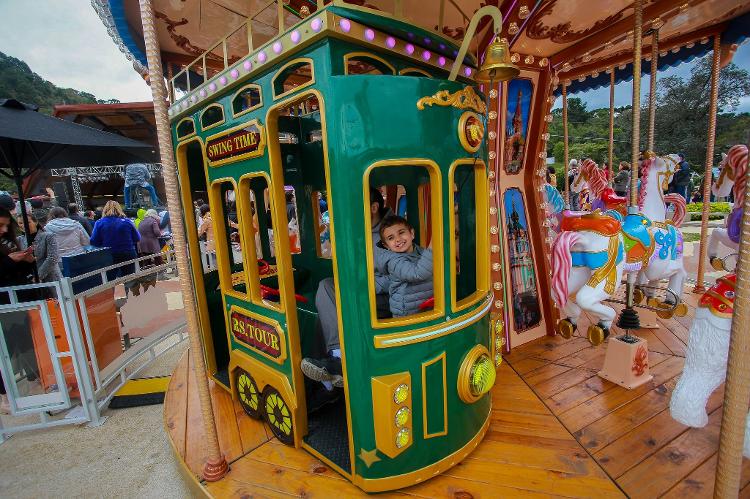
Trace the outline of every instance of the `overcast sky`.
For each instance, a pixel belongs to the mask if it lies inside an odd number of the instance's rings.
[[[99,99],[117,99],[123,102],[151,101],[150,89],[115,45],[88,0],[0,0],[0,51],[26,62],[33,71],[60,87],[73,88],[91,93]],[[575,94],[586,101],[589,109],[609,107],[609,91],[607,87],[598,90]],[[624,82],[616,86],[616,106],[625,105],[631,102],[632,87],[630,82]],[[745,43],[738,51],[733,61],[742,68],[750,69],[750,43]],[[693,63],[686,63],[660,74],[660,77],[676,75],[687,78]],[[750,96],[745,96],[739,110],[750,112]],[[648,75],[641,80],[645,92],[648,88]],[[561,99],[557,99],[556,107],[561,106]]]
[[[0,52],[22,60],[38,75],[60,87],[71,88],[88,92],[100,99],[117,99],[123,102],[152,101],[150,89],[108,35],[106,29],[88,0],[0,0]]]

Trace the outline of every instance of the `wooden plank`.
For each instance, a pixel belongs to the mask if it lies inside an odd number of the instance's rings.
[[[536,386],[551,379],[555,379],[566,372],[571,370],[572,368],[555,364],[548,364],[543,367],[531,372],[524,376],[524,380],[534,389],[536,390]]]
[[[511,488],[502,483],[484,483],[473,480],[467,480],[444,474],[432,478],[424,483],[407,488],[400,491],[408,496],[428,499],[441,498],[470,498],[474,499],[507,497],[537,499],[554,497],[550,495],[530,490]],[[379,498],[380,494],[375,497]]]
[[[167,391],[165,398],[164,413],[164,422],[172,442],[180,457],[184,459],[186,448],[187,414],[187,391],[188,371],[190,367],[190,357],[187,350],[180,359],[171,376]]]
[[[556,344],[554,348],[547,349],[535,355],[535,358],[551,361],[555,361],[559,359],[580,351],[591,346],[590,342],[586,338],[580,337],[574,337],[561,344]]]
[[[213,380],[209,380],[209,390],[212,401],[212,407],[216,425],[219,444],[221,451],[224,455],[227,462],[231,462],[244,455],[241,438],[239,431],[237,419],[234,409],[230,394],[216,384]]]
[[[707,498],[713,497],[713,491],[715,483],[717,460],[717,453],[710,458],[681,481],[664,496],[666,498],[675,499],[687,497],[696,498],[704,497]],[[742,459],[740,485],[740,490],[739,498],[748,497],[750,490],[750,459]]]
[[[512,364],[513,368],[517,373],[521,374],[525,374],[529,372],[537,369],[543,366],[548,364],[548,361],[531,358],[526,358],[516,362]]]
[[[680,374],[685,360],[680,357],[671,357],[650,370],[654,377],[652,381],[632,390],[627,390],[618,386],[586,401],[579,405],[558,415],[561,421],[569,430],[576,432],[608,414],[612,411]]]
[[[188,372],[187,413],[187,420],[186,443],[185,462],[189,469],[197,476],[201,476],[204,463],[207,457],[203,419],[202,420],[200,405],[192,358]],[[189,353],[193,355],[192,348]]]
[[[596,375],[588,378],[580,384],[573,386],[550,397],[546,402],[555,414],[559,414],[579,405],[592,398],[618,386]],[[649,361],[651,369],[671,356],[666,355],[655,352],[649,352]]]
[[[243,455],[248,453],[269,440],[273,437],[271,432],[263,422],[252,418],[245,413],[239,402],[235,400],[233,403],[234,412],[242,445]]]
[[[686,346],[686,342],[681,341],[672,331],[674,330],[666,327],[652,330],[654,334],[674,355],[685,356]],[[670,327],[675,328],[674,323]]]
[[[468,458],[447,471],[444,475],[471,480],[480,477],[482,481],[494,484],[501,484],[519,489],[560,496],[615,497],[624,497],[616,486],[598,467],[581,473],[564,473],[509,464],[499,466],[495,463],[482,460]]]
[[[537,436],[542,435],[553,438],[564,438],[570,434],[558,422],[557,418],[551,414],[542,415],[534,414],[522,414],[493,408],[490,425],[490,429],[500,431],[506,433],[513,433],[518,435]]]
[[[550,397],[558,393],[567,389],[581,384],[591,377],[592,372],[586,369],[573,368],[552,379],[543,382],[534,387],[535,392],[542,398],[546,400]]]
[[[535,358],[539,358],[546,352],[554,351],[557,348],[573,342],[587,342],[587,340],[580,338],[575,338],[568,340],[558,335],[556,336],[546,336],[513,349],[511,353],[505,356],[505,359],[512,365],[516,362],[530,357]]]
[[[301,497],[296,494],[289,494],[269,489],[257,484],[249,484],[241,482],[227,476],[216,482],[208,482],[203,485],[211,497],[235,497],[245,499],[288,499],[292,497]]]
[[[670,397],[677,380],[673,378],[667,382],[621,406],[590,425],[579,430],[574,434],[581,444],[591,452],[596,452],[626,433],[631,429],[647,421],[668,407]]]
[[[584,368],[594,370],[598,370],[602,367],[606,353],[606,348],[591,346],[590,347],[579,351],[566,357],[556,360],[554,363],[571,367]]]
[[[720,409],[710,414],[708,426],[701,428],[692,428],[685,432],[669,444],[624,474],[618,481],[625,492],[630,496],[634,498],[656,497],[668,491],[715,453],[718,446],[720,425],[722,410]]]
[[[650,456],[687,430],[689,428],[672,419],[669,409],[665,409],[655,417],[625,434],[595,454],[595,458],[611,476],[618,477],[646,458]],[[724,391],[723,386],[714,392],[707,403],[707,410],[709,414],[722,406]]]

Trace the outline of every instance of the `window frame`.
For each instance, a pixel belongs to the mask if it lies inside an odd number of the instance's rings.
[[[263,100],[263,96],[262,87],[258,84],[254,83],[250,83],[242,87],[233,94],[230,103],[232,114],[232,118],[237,118],[257,109],[262,108],[264,104]],[[259,104],[250,107],[239,112],[235,113],[234,108],[234,104],[235,100],[241,93],[250,88],[256,88],[259,92],[259,96],[260,100]]]
[[[223,124],[226,122],[226,114],[223,105],[219,103],[213,103],[202,110],[199,116],[199,119],[202,131],[210,130]],[[203,119],[204,115],[212,108],[217,108],[221,109],[222,119],[214,123],[204,127]]]
[[[489,193],[489,181],[486,171],[486,165],[483,160],[472,158],[461,158],[453,162],[449,168],[449,184],[448,189],[450,194],[449,241],[450,286],[451,294],[451,309],[453,313],[465,310],[484,300],[489,292]],[[457,300],[457,288],[456,241],[455,236],[456,222],[455,217],[456,201],[452,191],[455,184],[455,173],[458,167],[464,165],[473,165],[474,173],[475,196],[476,230],[475,236],[476,240],[476,290],[467,297]]]
[[[186,140],[195,136],[197,132],[194,117],[185,117],[176,124],[175,129],[175,134],[178,141]],[[187,121],[191,122],[193,128],[192,132],[186,135],[179,135],[179,129],[182,124]]]
[[[237,203],[238,186],[236,180],[231,177],[221,177],[212,180],[208,188],[209,206],[210,206],[219,277],[222,294],[244,301],[250,301],[250,297],[245,249],[246,245],[242,232],[240,230],[241,250],[243,261],[243,271],[246,293],[239,292],[233,288],[229,254],[229,248],[227,244],[227,224],[223,217],[227,215],[224,211],[224,204],[221,198],[221,188],[223,183],[229,182],[233,185],[235,194],[235,203]],[[244,227],[242,215],[238,206],[237,217],[240,228]],[[221,223],[216,223],[215,215],[219,212],[217,208],[221,208],[222,214]]]
[[[418,325],[422,325],[426,323],[445,316],[444,261],[444,246],[442,198],[443,194],[441,169],[435,161],[424,158],[407,158],[403,159],[385,160],[378,161],[368,166],[363,175],[363,208],[365,235],[365,246],[367,267],[368,295],[368,300],[370,304],[370,323],[372,328],[378,330]],[[397,318],[377,319],[377,312],[374,273],[374,258],[370,212],[369,194],[371,173],[378,167],[401,166],[421,167],[426,169],[429,175],[431,188],[430,196],[432,233],[433,273],[433,291],[434,305],[432,310],[417,313],[409,316]]]
[[[350,52],[344,55],[344,75],[349,76],[358,76],[349,73],[349,61],[354,58],[368,58],[378,62],[384,65],[392,71],[390,75],[383,73],[380,75],[389,76],[395,76],[397,73],[396,68],[390,63],[381,57],[374,54],[370,52],[360,51]]]
[[[308,57],[303,57],[294,59],[285,64],[280,68],[276,72],[272,78],[271,83],[271,88],[274,101],[288,96],[305,88],[314,84],[316,80],[315,77],[315,68],[313,59]],[[284,73],[289,67],[296,65],[302,63],[310,64],[311,72],[311,76],[310,80],[298,86],[284,92],[277,94],[276,89],[276,82]]]
[[[250,181],[255,178],[263,178],[266,182],[268,193],[272,227],[277,227],[276,212],[271,179],[269,173],[256,171],[244,174],[239,177],[237,184],[238,222],[240,226],[240,236],[242,241],[243,263],[246,258],[246,249],[252,249],[250,253],[257,263],[257,249],[255,245],[255,239],[252,229],[252,215],[250,203]],[[248,281],[245,288],[249,290],[247,301],[270,310],[280,313],[284,313],[283,295],[280,293],[278,305],[274,302],[263,299],[260,289],[260,278],[257,265],[254,265],[249,272],[246,268],[245,274]],[[275,256],[279,254],[279,244],[278,237],[274,234],[273,248]],[[249,225],[238,221],[241,217],[250,221]],[[256,198],[256,210],[260,209]],[[281,271],[277,262],[277,273]],[[265,205],[262,199],[260,204]]]

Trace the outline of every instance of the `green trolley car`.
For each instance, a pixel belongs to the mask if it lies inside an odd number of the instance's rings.
[[[462,61],[459,81],[449,81],[448,72],[459,48],[436,34],[366,10],[331,5],[320,10],[194,89],[190,70],[183,73],[188,92],[169,109],[184,206],[189,207],[199,198],[208,200],[211,219],[186,211],[189,247],[208,366],[215,379],[234,394],[251,417],[263,418],[280,441],[309,451],[366,491],[390,490],[423,481],[456,464],[478,444],[488,428],[491,402],[488,392],[494,382],[501,341],[499,328],[491,327],[488,175],[486,162],[484,98],[473,88],[474,60]],[[378,312],[373,257],[371,188],[379,190],[390,210],[405,217],[414,228],[418,245],[432,248],[434,296],[416,314],[394,318]],[[342,357],[343,397],[315,412],[308,410],[310,387],[299,366],[303,358],[319,355],[320,345],[316,292],[325,279],[333,279]]]

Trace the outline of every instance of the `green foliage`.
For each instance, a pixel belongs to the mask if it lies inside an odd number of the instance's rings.
[[[724,219],[726,215],[725,214],[717,213],[710,213],[708,219],[710,221],[722,220]],[[702,214],[700,213],[689,213],[690,219],[692,221],[701,221],[702,219]]]
[[[710,73],[711,57],[706,57],[693,67],[690,78],[670,77],[658,79],[655,150],[658,154],[665,154],[682,152],[693,170],[702,176],[704,172],[709,109]],[[750,125],[750,113],[733,113],[742,97],[750,94],[750,74],[732,63],[721,70],[718,107],[716,144],[713,164],[718,165],[722,153],[734,144],[745,143]],[[587,111],[584,103],[577,98],[568,98],[568,111],[569,157],[579,159],[589,157],[600,164],[607,160],[609,139],[609,108]],[[630,106],[615,108],[614,131],[614,164],[624,161],[631,162],[632,110]],[[549,127],[548,156],[553,156],[556,162],[563,163],[563,129],[561,108],[552,112],[553,120]],[[648,111],[645,107],[641,112],[641,133],[640,144],[645,147],[648,129]]]
[[[709,212],[712,213],[730,213],[730,207],[729,203],[725,202],[711,202]],[[687,212],[694,213],[702,213],[703,207],[703,202],[696,202],[694,203],[690,203],[686,205]]]
[[[0,98],[12,98],[22,102],[39,106],[41,112],[51,115],[54,105],[67,104],[102,103],[94,95],[73,89],[59,88],[32,71],[27,64],[20,60],[0,52]]]

